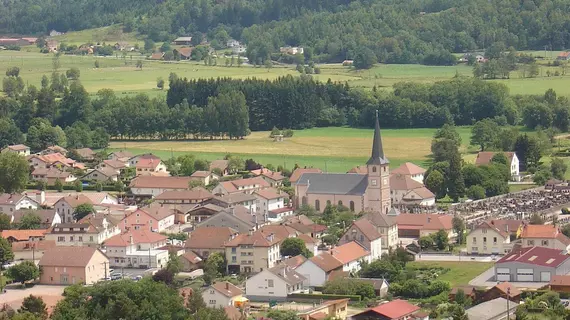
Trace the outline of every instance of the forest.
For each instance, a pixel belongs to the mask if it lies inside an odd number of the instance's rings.
[[[341,0],[238,0],[216,1],[211,0],[133,1],[87,0],[70,2],[61,0],[1,0],[3,13],[0,17],[0,33],[33,34],[45,34],[52,29],[65,32],[122,23],[125,31],[137,31],[155,41],[167,41],[179,36],[191,36],[201,40],[203,35],[210,41],[232,38],[245,42],[248,46],[248,56],[265,59],[282,45],[301,46],[307,48],[315,62],[337,62],[356,57],[365,49],[371,51],[380,63],[427,63],[435,61],[448,61],[449,53],[485,49],[495,42],[521,50],[529,49],[540,50],[544,49],[559,50],[570,47],[570,8],[565,0],[506,0],[502,1],[416,0],[405,1],[383,0],[363,0],[359,1]]]

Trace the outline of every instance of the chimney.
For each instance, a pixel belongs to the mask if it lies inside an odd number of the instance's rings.
[[[233,207],[230,208],[230,212],[233,216],[235,212],[235,208]]]

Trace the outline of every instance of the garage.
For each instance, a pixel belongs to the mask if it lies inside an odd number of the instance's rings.
[[[497,281],[511,281],[510,276],[510,269],[508,268],[497,268]]]
[[[541,282],[550,282],[551,278],[551,273],[549,272],[541,272]]]
[[[534,279],[534,270],[532,269],[528,269],[524,268],[526,269],[517,269],[517,280],[515,281],[524,282],[532,282]]]

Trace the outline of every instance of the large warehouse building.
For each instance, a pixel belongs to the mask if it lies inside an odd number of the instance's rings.
[[[523,282],[549,282],[554,275],[564,275],[570,273],[570,255],[565,251],[554,249],[539,247],[526,247],[528,248],[515,249],[496,262],[495,267],[495,281]]]

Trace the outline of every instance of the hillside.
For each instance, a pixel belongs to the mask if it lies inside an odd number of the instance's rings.
[[[298,45],[308,48],[307,52],[316,62],[338,62],[362,53],[363,48],[368,48],[381,63],[420,63],[429,56],[432,63],[445,64],[450,52],[461,52],[486,48],[499,41],[507,48],[511,46],[519,50],[529,49],[540,50],[546,46],[556,51],[570,47],[570,8],[564,0],[543,1],[533,0],[522,1],[516,0],[493,1],[483,0],[466,1],[452,0],[412,0],[408,1],[378,0],[351,1],[347,0],[236,0],[216,1],[210,0],[132,1],[88,0],[69,3],[62,0],[29,0],[21,1],[1,0],[4,15],[0,15],[0,33],[44,34],[53,29],[60,31],[79,30],[122,23],[126,32],[137,31],[155,41],[165,41],[181,35],[191,35],[199,41],[203,33],[213,45],[221,45],[231,37],[245,42],[248,46],[248,58],[255,60],[264,60],[282,45]]]

